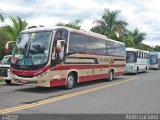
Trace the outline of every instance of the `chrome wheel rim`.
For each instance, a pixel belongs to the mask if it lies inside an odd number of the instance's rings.
[[[72,88],[74,83],[74,79],[73,76],[69,76],[68,79],[68,87],[71,88]]]
[[[110,73],[110,80],[114,79],[113,78],[113,75],[111,71]]]

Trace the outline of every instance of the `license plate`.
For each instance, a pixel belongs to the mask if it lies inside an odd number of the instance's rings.
[[[21,83],[26,84],[29,82],[26,80],[20,80]]]

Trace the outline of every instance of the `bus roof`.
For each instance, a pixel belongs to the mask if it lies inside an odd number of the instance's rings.
[[[132,48],[126,48],[126,51],[140,51],[138,49]]]
[[[158,53],[154,51],[152,51],[148,54],[153,55],[158,55]]]
[[[147,53],[149,53],[149,51],[142,50],[134,48],[129,47],[125,49],[127,50],[125,51],[131,51],[135,52],[139,51]]]
[[[124,45],[126,45],[124,43],[110,39],[103,35],[90,31],[83,30],[79,30],[67,27],[63,26],[56,26],[54,27],[49,28],[47,27],[37,27],[28,29],[21,31],[21,33],[32,32],[41,31],[50,30],[48,31],[52,30],[52,31],[60,29],[65,29],[71,32],[74,32],[87,35],[90,36],[94,36],[94,37],[107,40],[117,43]]]

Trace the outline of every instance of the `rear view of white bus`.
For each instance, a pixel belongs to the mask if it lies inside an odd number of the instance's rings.
[[[150,61],[150,69],[156,69],[156,70],[160,69],[160,63],[159,56],[157,52],[151,52],[149,53]]]

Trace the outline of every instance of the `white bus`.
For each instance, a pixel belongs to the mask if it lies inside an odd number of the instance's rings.
[[[4,56],[0,64],[0,76],[2,76],[5,81],[6,84],[11,84],[10,71],[10,67],[11,55],[7,55],[5,56]]]
[[[150,59],[150,69],[156,69],[156,70],[160,69],[160,57],[158,53],[159,52],[151,52],[149,53]]]
[[[147,51],[145,51],[133,48],[126,48],[126,72],[129,73],[134,73],[138,74],[140,72],[147,72],[148,68],[149,70],[150,61],[149,56],[149,52]]]

